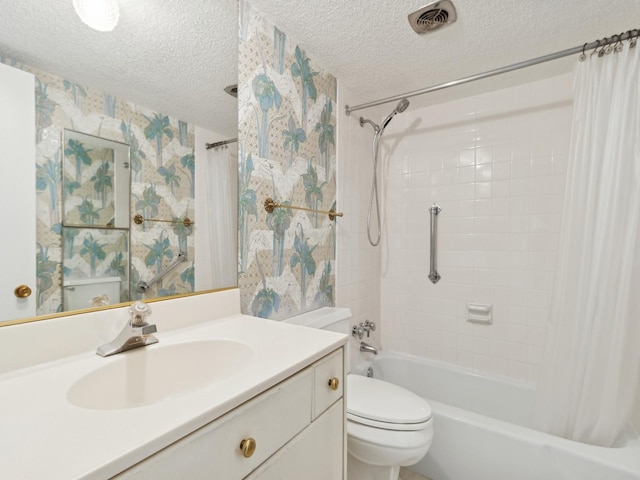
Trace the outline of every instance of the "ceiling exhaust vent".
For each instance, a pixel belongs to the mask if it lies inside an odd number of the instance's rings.
[[[457,17],[455,8],[449,0],[440,0],[426,5],[417,11],[410,14],[408,18],[411,27],[419,34],[429,33],[446,26],[456,21]]]

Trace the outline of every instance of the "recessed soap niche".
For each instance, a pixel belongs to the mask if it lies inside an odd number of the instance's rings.
[[[467,302],[467,321],[474,323],[482,324],[486,324],[488,325],[492,324],[492,304],[487,304],[473,303]]]

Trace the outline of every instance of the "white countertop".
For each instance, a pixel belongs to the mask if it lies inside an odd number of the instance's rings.
[[[179,394],[148,406],[116,410],[94,410],[77,407],[67,400],[67,391],[78,379],[126,353],[104,358],[96,355],[93,351],[5,374],[0,376],[0,478],[4,480],[108,479],[220,416],[346,343],[348,337],[344,335],[241,315],[235,315],[217,320],[164,333],[160,330],[156,335],[161,342],[144,348],[151,349],[187,341],[230,339],[250,344],[256,353],[253,360],[240,374],[190,392]],[[36,344],[24,348],[39,348]]]

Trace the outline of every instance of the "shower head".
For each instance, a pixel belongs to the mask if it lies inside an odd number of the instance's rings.
[[[404,98],[399,102],[394,110],[385,118],[380,126],[375,123],[371,120],[360,117],[359,121],[361,128],[366,123],[370,124],[373,128],[376,134],[381,136],[383,131],[391,120],[396,114],[404,112],[408,108],[409,104],[408,99]]]
[[[409,101],[404,97],[397,105],[395,109],[386,117],[382,123],[380,130],[383,131],[391,120],[396,114],[404,112],[409,106]]]
[[[405,98],[403,98],[398,104],[396,108],[399,114],[400,113],[404,112],[408,107],[409,105],[409,100]]]

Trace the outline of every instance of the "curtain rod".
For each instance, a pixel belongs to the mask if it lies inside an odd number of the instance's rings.
[[[372,107],[391,102],[396,102],[403,99],[425,94],[501,74],[543,63],[561,58],[578,53],[596,48],[603,47],[607,45],[636,37],[636,41],[640,34],[640,29],[635,29],[609,37],[579,46],[532,59],[459,79],[398,95],[350,107],[349,105],[345,105],[345,112],[347,116],[354,111]]]
[[[236,138],[232,138],[232,139],[211,143],[205,143],[206,150],[219,147],[229,144],[237,142],[239,140]]]

